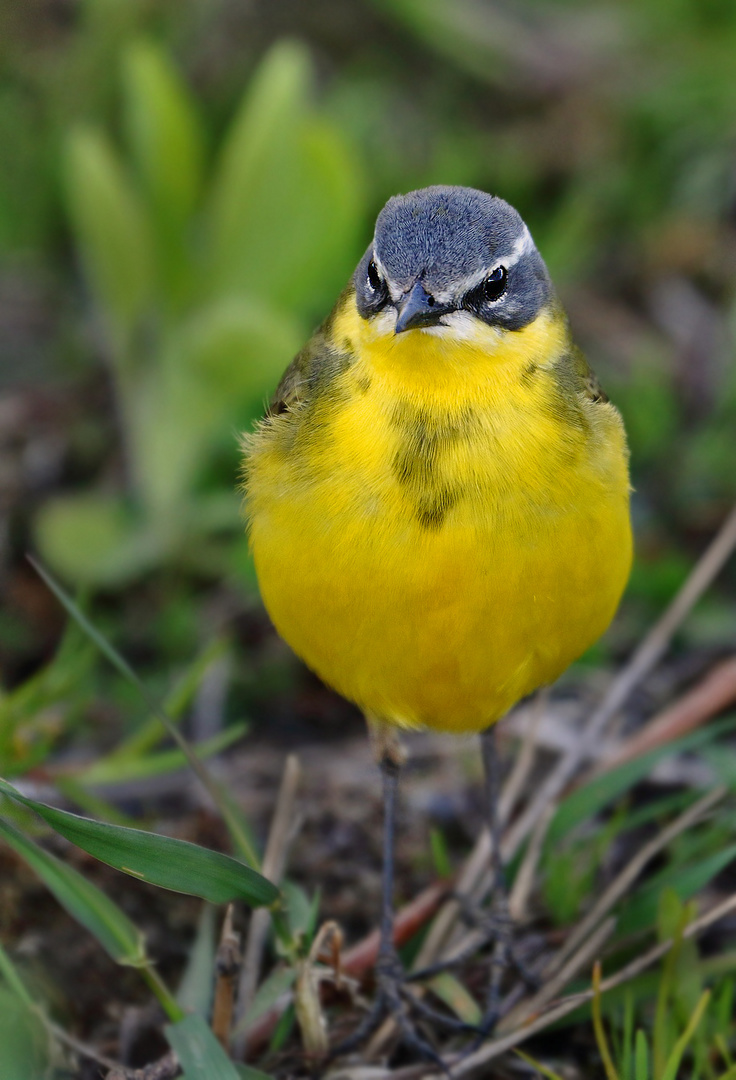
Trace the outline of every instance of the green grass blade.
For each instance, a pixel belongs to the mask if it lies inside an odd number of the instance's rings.
[[[677,1080],[677,1075],[681,1060],[699,1024],[710,998],[710,991],[704,991],[691,1017],[685,1030],[677,1042],[668,1060],[664,1071],[660,1080]]]
[[[186,967],[178,987],[176,996],[179,1004],[187,1012],[196,1012],[205,1016],[209,1015],[212,1000],[213,984],[212,974],[214,970],[217,947],[215,928],[216,909],[211,905],[205,903],[202,909],[195,938],[190,948]]]
[[[185,673],[176,682],[163,701],[162,708],[172,723],[178,722],[199,688],[205,675],[214,662],[226,655],[230,644],[224,637],[211,642],[189,665]],[[152,715],[148,720],[139,726],[137,730],[115,748],[105,759],[109,762],[140,758],[155,747],[168,732],[157,715]]]
[[[646,1037],[643,1031],[639,1029],[636,1034],[635,1049],[635,1080],[649,1080],[649,1055]]]
[[[169,774],[183,768],[188,762],[180,749],[175,748],[157,753],[150,753],[140,757],[108,757],[94,763],[77,776],[77,782],[84,785],[115,784]],[[201,761],[219,753],[243,737],[249,726],[244,723],[232,725],[208,739],[193,745],[194,752]]]
[[[597,777],[575,791],[560,804],[548,831],[547,846],[552,847],[578,824],[589,820],[607,805],[647,775],[658,761],[670,755],[692,750],[711,742],[725,732],[733,730],[736,725],[736,720],[731,716],[716,724],[712,724],[663,746],[656,748]]]
[[[53,829],[99,860],[139,879],[172,891],[198,896],[213,903],[220,903],[240,899],[255,906],[273,903],[279,896],[279,891],[272,883],[243,863],[231,857],[188,842],[135,829],[96,821],[54,808],[23,796],[10,785],[0,779],[0,791],[38,813]]]
[[[431,989],[460,1020],[468,1024],[477,1026],[481,1024],[483,1018],[481,1010],[474,998],[451,972],[442,972],[432,978],[428,984]]]
[[[125,659],[94,626],[51,575],[32,557],[28,556],[30,563],[69,614],[122,676],[133,684],[153,715],[157,717],[180,748],[192,769],[218,808],[229,831],[236,849],[251,866],[258,867],[259,861],[242,821],[241,816],[229,794],[222,789],[210,775],[187,741],[159,704],[154,700],[143,683]]]
[[[184,1073],[183,1080],[240,1080],[239,1074],[203,1018],[197,1014],[192,1014],[175,1024],[166,1026],[165,1030],[166,1038],[179,1059]]]
[[[608,1043],[602,1018],[600,985],[601,979],[601,965],[597,961],[593,970],[593,998],[591,1004],[591,1008],[595,1039],[604,1069],[607,1080],[620,1080],[613,1061]]]
[[[529,1055],[521,1051],[517,1048],[514,1053],[544,1077],[548,1080],[563,1080],[559,1075]]]
[[[121,812],[109,802],[86,788],[74,778],[67,776],[57,776],[53,777],[56,789],[70,802],[76,805],[85,815],[120,825],[135,827],[137,823],[135,819]]]
[[[118,964],[144,968],[148,963],[142,934],[112,900],[75,870],[38,846],[7,821],[0,819],[0,835],[33,869],[62,906],[91,933]]]
[[[281,968],[277,968],[269,974],[258,989],[250,1007],[233,1032],[236,1037],[241,1034],[254,1024],[273,1007],[281,996],[291,989],[296,979],[297,973],[295,966],[289,966]]]
[[[621,913],[616,933],[622,938],[649,928],[655,922],[660,896],[666,887],[671,888],[683,902],[694,896],[712,880],[715,876],[736,859],[736,843],[721,851],[683,867],[669,867],[648,881],[625,906]]]
[[[0,979],[0,1077],[4,1080],[46,1080],[53,1075],[58,1076],[61,1070],[54,1071],[51,1066],[52,1048],[49,1030],[44,1030],[43,1017],[38,1008],[30,1009],[10,990],[4,986]]]
[[[7,953],[0,943],[0,974],[5,980],[8,986],[15,994],[18,998],[29,1010],[34,1011],[36,1006],[15,967]]]

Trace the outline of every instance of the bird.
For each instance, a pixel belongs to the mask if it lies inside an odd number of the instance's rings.
[[[404,728],[480,734],[489,795],[489,826],[495,835],[498,774],[494,725],[522,698],[553,681],[606,630],[617,609],[632,563],[628,453],[623,421],[572,339],[570,324],[529,230],[519,213],[503,199],[469,187],[439,185],[391,197],[378,215],[372,240],[333,309],[284,373],[262,421],[244,439],[244,510],[261,597],[278,633],[324,682],[363,710],[383,780],[385,834],[378,1001],[359,1033],[365,1036],[387,1011],[399,1016],[405,1036],[423,1053],[434,1054],[408,1024],[403,1006],[400,965],[393,946],[393,834],[398,781],[405,757],[398,733]]]

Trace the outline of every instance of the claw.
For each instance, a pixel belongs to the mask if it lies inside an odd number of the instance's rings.
[[[380,956],[376,966],[378,991],[370,1011],[352,1035],[332,1049],[328,1060],[333,1060],[356,1049],[377,1030],[384,1020],[390,1018],[397,1023],[402,1043],[421,1058],[434,1064],[447,1076],[451,1075],[446,1064],[435,1048],[419,1031],[411,1015],[412,1011],[435,1021],[448,1019],[418,1000],[406,987],[406,976],[397,953]]]

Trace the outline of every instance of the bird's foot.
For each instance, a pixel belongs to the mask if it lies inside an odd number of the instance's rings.
[[[453,1019],[434,1009],[410,990],[405,972],[397,954],[393,951],[378,958],[376,966],[377,993],[370,1010],[353,1034],[332,1049],[330,1055],[332,1059],[351,1053],[363,1044],[377,1031],[384,1021],[390,1019],[395,1022],[403,1045],[421,1059],[431,1062],[449,1076],[448,1067],[436,1049],[420,1029],[419,1022],[424,1019],[434,1026],[441,1026],[454,1033],[463,1032],[476,1032],[477,1028]]]
[[[481,1021],[472,1028],[475,1036],[468,1047],[468,1053],[472,1051],[491,1035],[501,1015],[501,992],[503,979],[510,972],[514,972],[531,992],[538,989],[538,980],[521,957],[514,938],[514,923],[509,913],[505,892],[494,901],[490,910],[470,906],[466,898],[456,897],[461,905],[461,915],[465,923],[476,931],[465,947],[457,951],[447,959],[413,972],[406,979],[412,983],[428,979],[444,971],[461,967],[479,953],[492,946],[489,969],[488,986],[484,1011]]]

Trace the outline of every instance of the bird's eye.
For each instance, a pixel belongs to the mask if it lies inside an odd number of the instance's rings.
[[[488,301],[495,301],[499,299],[505,291],[507,283],[507,272],[505,266],[497,266],[486,279],[483,285],[483,292],[484,298]]]
[[[383,289],[383,282],[374,260],[370,260],[368,267],[367,274],[368,283],[372,291],[376,293]]]

